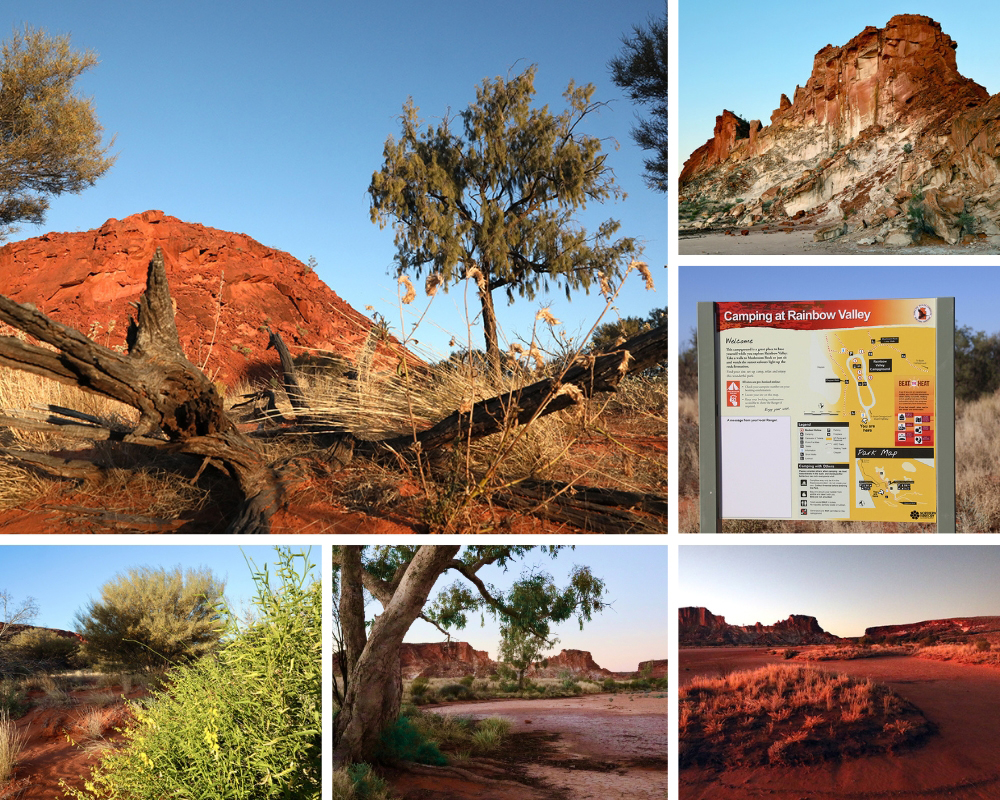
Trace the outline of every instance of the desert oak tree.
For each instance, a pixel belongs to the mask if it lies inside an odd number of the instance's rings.
[[[373,175],[369,188],[372,221],[383,227],[394,220],[397,275],[411,273],[447,287],[470,277],[477,282],[487,357],[496,371],[501,358],[492,293],[504,289],[510,303],[516,294],[531,300],[538,289],[561,284],[569,298],[573,290],[588,289],[597,276],[618,277],[639,249],[634,238],[613,238],[621,225],[609,218],[591,235],[576,223],[575,214],[588,203],[624,197],[602,151],[602,140],[579,132],[580,123],[602,105],[593,101],[594,85],[578,86],[571,81],[564,95],[569,108],[555,115],[547,107],[533,108],[535,66],[513,78],[486,80],[477,88],[477,100],[460,114],[462,133],[456,132],[450,117],[424,130],[412,98],[403,106],[401,138],[385,141],[383,167]]]
[[[662,192],[667,192],[668,152],[668,34],[666,9],[664,15],[661,20],[650,18],[647,28],[633,26],[633,35],[623,37],[623,51],[609,63],[613,82],[626,91],[632,101],[650,107],[650,117],[639,120],[632,132],[633,139],[640,147],[653,153],[645,162],[647,186]]]
[[[401,705],[400,645],[413,622],[420,617],[443,630],[464,628],[470,612],[490,613],[504,626],[521,628],[547,640],[551,624],[577,617],[581,626],[604,607],[604,584],[585,567],[575,567],[568,586],[559,590],[548,576],[536,571],[522,577],[505,593],[484,582],[480,573],[491,567],[506,570],[535,547],[524,546],[425,546],[339,546],[334,550],[334,568],[339,574],[339,615],[348,676],[344,699],[334,724],[333,761],[336,766],[373,757],[383,730],[397,719]],[[436,580],[451,569],[459,578],[431,602],[428,598]],[[382,611],[366,629],[365,590],[382,606]],[[540,548],[554,557],[561,547],[549,546]]]
[[[85,657],[121,667],[156,667],[197,658],[216,646],[224,628],[222,600],[225,584],[206,569],[132,567],[102,586],[100,600],[91,599],[86,609],[76,614],[77,630],[86,640],[84,651]]]
[[[49,36],[43,31],[26,28],[23,33],[17,32],[0,47],[0,240],[15,230],[18,222],[41,223],[48,207],[48,196],[66,192],[75,193],[90,186],[111,167],[115,159],[102,144],[102,127],[99,123],[91,99],[74,94],[74,82],[84,72],[97,64],[95,53],[73,51],[68,36]]]

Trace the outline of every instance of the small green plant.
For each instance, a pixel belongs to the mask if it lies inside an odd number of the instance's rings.
[[[499,748],[509,733],[511,724],[508,719],[500,717],[492,717],[480,721],[472,735],[473,748],[480,753],[492,752]]]
[[[964,208],[962,212],[958,215],[958,221],[961,235],[973,235],[976,233],[977,221],[974,215],[969,212],[967,208]]]
[[[906,142],[902,144],[902,149],[904,153],[909,154],[913,151],[913,146],[911,142]]]
[[[15,719],[23,715],[27,710],[26,692],[19,683],[11,679],[0,680],[0,714]]]
[[[472,688],[475,679],[474,675],[467,675],[462,677],[459,681],[460,684],[470,689]]]
[[[376,759],[383,763],[412,762],[436,766],[447,765],[447,760],[441,752],[437,743],[431,741],[417,728],[408,716],[400,716],[395,723],[387,728],[381,736]]]
[[[370,765],[366,763],[357,763],[348,766],[345,770],[339,771],[346,775],[347,779],[346,786],[342,780],[337,780],[337,772],[335,775],[333,800],[389,800],[389,788],[387,782],[380,776],[374,773]]]
[[[438,689],[438,694],[441,698],[446,700],[463,699],[468,699],[472,694],[468,686],[460,683],[448,684]]]

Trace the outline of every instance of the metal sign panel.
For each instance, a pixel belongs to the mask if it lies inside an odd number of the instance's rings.
[[[953,453],[953,417],[947,406],[941,415],[939,383],[944,382],[953,398],[952,352],[947,353],[945,373],[939,371],[939,322],[954,336],[953,298],[899,299],[795,302],[735,302],[710,304],[714,387],[715,427],[717,518],[939,522],[938,471],[941,465],[938,449]],[[705,312],[699,316],[704,327],[709,318]]]

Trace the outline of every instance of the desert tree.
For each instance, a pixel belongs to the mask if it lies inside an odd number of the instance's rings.
[[[632,35],[622,37],[623,47],[621,53],[609,62],[612,79],[616,85],[626,90],[631,101],[651,107],[648,119],[640,117],[632,132],[633,139],[641,148],[652,152],[652,156],[645,160],[645,178],[649,187],[662,192],[667,192],[668,152],[668,31],[666,8],[662,19],[650,18],[646,27],[634,25]]]
[[[426,276],[430,284],[448,286],[470,278],[476,281],[487,355],[495,374],[500,368],[500,351],[493,293],[503,290],[511,303],[516,295],[532,300],[538,290],[561,285],[569,298],[574,290],[588,290],[594,281],[618,278],[639,249],[634,238],[615,238],[620,222],[608,218],[591,235],[577,223],[577,212],[589,203],[625,197],[606,161],[601,139],[580,132],[581,123],[603,105],[593,101],[594,86],[570,83],[563,96],[568,107],[559,113],[533,106],[535,66],[514,77],[487,79],[476,89],[477,100],[459,114],[461,125],[447,115],[437,126],[423,126],[411,97],[403,107],[401,138],[389,137],[384,146],[384,164],[370,182],[371,220],[383,227],[392,219],[395,233],[397,275]]]
[[[503,627],[525,630],[542,639],[549,639],[551,626],[576,616],[581,626],[604,607],[604,583],[585,566],[574,567],[568,585],[560,589],[546,574],[534,570],[518,580],[505,592],[485,582],[481,574],[490,569],[508,570],[535,548],[525,546],[424,546],[341,546],[334,549],[334,568],[339,574],[339,612],[349,676],[344,699],[334,722],[333,759],[335,766],[374,758],[381,733],[399,717],[402,694],[399,647],[413,622],[420,617],[443,631],[465,628],[470,613],[492,614]],[[366,590],[383,607],[367,628],[364,607]],[[438,579],[450,570],[457,579],[431,602],[430,593]],[[554,558],[561,548],[549,545],[540,549]]]
[[[501,638],[499,643],[497,660],[514,670],[519,688],[523,688],[525,673],[532,664],[540,659],[543,653],[554,646],[559,639],[553,637],[543,638],[531,631],[523,628],[511,625],[505,625],[501,627]]]
[[[195,659],[213,649],[221,637],[225,623],[222,601],[225,584],[206,569],[134,567],[116,576],[102,587],[100,600],[91,599],[87,607],[76,615],[77,631],[86,639],[83,657],[113,666],[133,668],[152,668]]]
[[[17,222],[42,223],[49,203],[48,196],[78,192],[90,186],[113,165],[115,157],[109,153],[111,145],[102,146],[102,127],[98,121],[92,100],[74,93],[74,83],[79,76],[98,63],[94,52],[79,52],[72,49],[69,36],[49,36],[43,30],[26,29],[16,33],[0,47],[0,240],[15,230]]]

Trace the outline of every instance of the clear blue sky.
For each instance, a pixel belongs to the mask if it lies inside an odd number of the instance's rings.
[[[882,0],[844,0],[833,5],[784,0],[749,3],[739,0],[679,0],[679,103],[671,107],[678,115],[678,153],[681,164],[712,135],[716,117],[725,109],[767,125],[784,92],[791,100],[796,85],[804,85],[810,76],[814,55],[827,44],[842,46],[869,25],[882,28],[893,15],[904,13],[931,16],[957,44],[957,63],[960,73],[982,84],[991,94],[1000,92],[1000,60],[996,48],[996,32],[1000,23],[1000,5],[993,0],[922,0],[904,4]]]
[[[606,602],[613,604],[580,630],[575,618],[556,627],[555,632],[560,639],[551,653],[564,649],[589,650],[598,665],[614,671],[634,671],[640,661],[667,657],[667,546],[618,545],[614,546],[579,546],[574,550],[561,550],[555,560],[535,550],[525,559],[511,566],[506,573],[496,568],[485,568],[480,574],[485,583],[506,589],[534,564],[552,576],[558,586],[565,586],[574,565],[586,565],[606,583]],[[453,640],[469,642],[475,649],[488,651],[495,659],[500,636],[496,622],[488,615],[482,628],[478,616],[470,617],[467,629],[453,633]],[[404,639],[409,642],[443,642],[446,638],[433,626],[418,619]],[[430,598],[457,580],[464,581],[457,573],[449,572],[438,581]],[[380,609],[378,602],[372,602],[368,613],[378,613]]]
[[[561,111],[568,81],[596,84],[596,99],[613,103],[583,124],[581,131],[621,143],[607,158],[629,198],[618,204],[589,207],[582,222],[589,228],[611,216],[622,221],[622,234],[647,240],[646,257],[659,274],[656,293],[647,292],[635,277],[618,303],[622,314],[642,315],[667,304],[666,196],[646,189],[641,178],[643,153],[629,138],[636,109],[610,81],[606,62],[620,52],[622,35],[664,11],[664,0],[627,0],[586,8],[568,0],[541,3],[518,0],[497,4],[446,1],[365,3],[172,0],[159,4],[64,0],[4,0],[4,17],[14,29],[25,24],[54,33],[70,33],[75,48],[96,50],[102,62],[78,82],[84,93],[92,97],[106,132],[117,135],[118,162],[104,178],[83,193],[55,198],[44,226],[24,226],[14,240],[54,231],[90,230],[108,220],[151,209],[220,229],[243,233],[305,261],[313,255],[321,278],[360,312],[369,304],[399,328],[395,281],[387,276],[395,251],[392,231],[371,224],[366,190],[373,172],[381,167],[385,138],[399,133],[398,117],[409,95],[428,121],[461,111],[473,100],[480,81],[538,64],[536,102]],[[439,296],[417,339],[446,356],[451,333],[465,332],[461,293]],[[586,332],[604,304],[594,297],[569,304],[556,291],[553,310],[569,333]],[[527,335],[544,295],[534,303],[498,304],[502,329]]]
[[[751,301],[867,299],[901,297],[956,297],[956,324],[991,333],[1000,331],[1000,318],[996,310],[996,298],[1000,296],[1000,273],[995,266],[943,265],[924,266],[911,263],[899,264],[894,262],[875,266],[773,266],[753,265],[731,266],[680,266],[678,304],[679,344],[682,350],[688,345],[691,329],[697,326],[697,303],[703,301]]]
[[[678,606],[703,606],[732,624],[771,624],[792,614],[813,615],[824,629],[839,636],[861,636],[867,627],[961,616],[1000,616],[1000,547],[931,545],[918,546],[808,546],[679,546],[679,588],[676,594]]]
[[[270,546],[126,545],[101,545],[71,546],[55,544],[27,546],[0,545],[0,589],[8,592],[15,607],[30,596],[37,601],[39,612],[32,624],[66,630],[75,630],[75,612],[85,609],[90,599],[99,599],[101,586],[131,567],[210,569],[215,576],[226,582],[226,596],[232,608],[240,612],[249,608],[256,590],[246,558],[250,558],[260,569],[268,563],[272,586],[276,586],[276,551]],[[310,558],[315,565],[314,576],[319,577],[320,548],[312,547]]]

